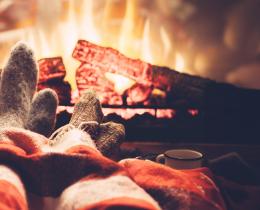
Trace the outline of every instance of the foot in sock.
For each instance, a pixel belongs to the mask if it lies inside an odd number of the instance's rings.
[[[100,125],[99,133],[95,142],[97,146],[97,149],[104,155],[110,157],[117,153],[122,142],[123,142],[125,135],[125,129],[123,125],[121,124],[116,123],[112,122],[108,122]]]
[[[99,124],[102,120],[103,118],[103,114],[100,103],[96,96],[96,94],[92,91],[86,91],[80,98],[80,100],[75,104],[73,113],[70,122],[66,125],[62,127],[57,130],[51,135],[50,139],[53,140],[53,144],[56,144],[61,139],[62,139],[65,134],[72,129],[76,128],[84,131],[91,135],[92,138],[94,139],[97,134],[99,128]]]
[[[100,124],[103,118],[103,114],[100,103],[94,91],[86,91],[80,98],[79,102],[75,105],[73,114],[69,123],[77,127],[81,124],[79,123],[85,122],[94,121]]]
[[[104,115],[103,114],[101,106],[95,92],[93,91],[88,90],[81,96],[79,102],[75,104],[73,114],[69,123],[69,124],[74,126],[75,127],[83,130],[90,134],[93,139],[95,139],[97,135],[99,125],[102,121]]]
[[[6,65],[3,69],[1,74],[0,93],[0,127],[8,127],[12,126],[17,127],[24,127],[30,107],[31,101],[36,89],[38,71],[36,63],[33,54],[32,50],[25,45],[26,44],[19,42],[21,43],[16,44],[12,51],[8,61]]]
[[[45,89],[38,92],[33,99],[29,113],[27,122],[26,123],[25,128],[48,137],[53,130],[56,120],[56,111],[58,103],[58,98],[56,92],[51,89]]]
[[[100,103],[96,96],[96,94],[92,91],[86,91],[81,97],[79,101],[75,106],[74,111],[69,124],[64,127],[59,129],[52,135],[51,139],[55,141],[61,139],[63,140],[63,136],[72,129],[77,128],[83,130],[88,133],[89,133],[99,151],[105,155],[109,156],[118,150],[120,144],[124,138],[125,132],[123,125],[111,122],[106,123],[102,124],[103,114]]]

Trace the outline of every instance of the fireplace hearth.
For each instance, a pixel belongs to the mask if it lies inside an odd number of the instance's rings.
[[[259,18],[259,1],[207,1],[203,2],[171,0],[61,0],[48,4],[43,0],[34,1],[2,0],[0,4],[0,69],[13,43],[22,40],[28,42],[34,50],[39,61],[40,74],[38,90],[49,87],[58,92],[60,103],[58,114],[57,128],[67,123],[72,112],[74,104],[85,89],[94,89],[100,98],[106,116],[104,120],[113,120],[124,124],[127,131],[127,140],[190,142],[235,143],[258,143],[260,120],[259,67]]]
[[[260,95],[260,91],[251,89],[245,89],[224,83],[220,83],[204,78],[177,72],[175,70],[164,67],[157,66],[138,60],[128,58],[112,48],[107,48],[98,46],[84,40],[80,40],[75,49],[73,55],[75,58],[80,59],[82,63],[78,69],[76,76],[79,91],[79,95],[87,89],[94,89],[101,96],[101,100],[106,116],[104,121],[115,121],[124,124],[128,134],[127,139],[171,141],[181,141],[235,143],[246,143],[250,142],[254,143],[258,135]],[[120,93],[113,83],[117,80],[112,80],[104,75],[108,72],[131,79],[132,86],[144,85],[145,89],[133,89],[129,87]],[[64,70],[60,62],[50,62],[48,66],[49,71],[42,71],[43,78],[51,79],[64,78]],[[65,107],[60,107],[57,127],[68,123],[73,107]],[[135,91],[138,100],[127,100],[132,91]],[[146,97],[138,97],[139,91],[142,96]],[[158,91],[161,94],[153,94]],[[48,75],[45,77],[43,72]],[[75,97],[72,100],[77,101]],[[47,65],[39,65],[45,67]]]

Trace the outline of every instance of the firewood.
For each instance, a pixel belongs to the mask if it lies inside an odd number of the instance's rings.
[[[88,71],[97,72],[93,74],[103,74],[108,71],[109,72],[120,74],[136,81],[136,85],[128,89],[126,94],[127,100],[127,104],[130,105],[142,103],[144,105],[155,105],[183,109],[193,108],[211,110],[211,111],[248,108],[260,104],[260,91],[240,88],[226,83],[220,83],[209,79],[177,72],[178,71],[165,67],[157,66],[135,59],[128,58],[120,53],[116,49],[102,47],[83,40],[79,40],[73,53],[73,57],[82,62],[86,67],[84,71]],[[82,76],[82,87],[84,82],[87,88],[97,87],[101,88],[108,85],[104,82],[90,83],[88,78]],[[160,96],[160,100],[153,99],[158,95]],[[248,105],[252,102],[255,105]],[[83,75],[85,73],[79,72]],[[101,92],[104,94],[105,90]]]
[[[59,104],[62,105],[70,105],[71,103],[71,87],[69,83],[59,79],[54,80],[48,81],[46,82],[38,83],[37,88],[38,91],[46,88],[50,88],[54,90],[57,94],[59,99]]]
[[[83,94],[85,90],[91,89],[96,91],[102,104],[107,104],[122,105],[123,103],[122,97],[114,91],[113,86],[113,84],[105,78],[105,74],[98,68],[94,68],[89,64],[85,64],[85,63],[78,67],[78,68],[76,72],[76,82],[80,95],[82,95]]]
[[[39,67],[39,79],[38,81],[37,90],[41,90],[46,88],[50,88],[56,91],[57,95],[58,93],[59,103],[62,105],[69,105],[71,100],[71,87],[69,83],[63,80],[66,74],[65,66],[64,65],[61,57],[54,57],[52,58],[47,58],[41,59],[38,61]]]
[[[103,47],[96,45],[84,40],[79,40],[73,52],[72,56],[76,59],[94,69],[98,69],[104,72],[116,73],[130,78],[134,80],[138,83],[151,85],[152,73],[151,65],[138,59],[132,59],[125,56],[113,48]]]
[[[65,77],[66,73],[65,67],[64,65],[61,57],[55,57],[51,58],[45,58],[38,60],[39,70],[40,68],[39,75],[39,83],[44,82],[45,82],[48,80],[55,79],[59,78],[62,79]]]

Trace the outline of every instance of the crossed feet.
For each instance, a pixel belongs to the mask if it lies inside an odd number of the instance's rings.
[[[4,129],[12,127],[24,128],[48,137],[51,133],[54,127],[56,118],[56,111],[58,103],[58,99],[57,95],[53,90],[49,89],[42,90],[35,94],[36,90],[38,75],[38,68],[32,51],[26,44],[19,42],[12,50],[8,61],[1,74],[0,89],[0,129]],[[125,132],[123,125],[111,122],[102,123],[103,117],[102,109],[99,101],[95,93],[91,91],[86,91],[81,97],[79,101],[75,106],[71,119],[68,125],[62,127],[56,131],[50,136],[50,140],[55,144],[59,143],[63,138],[64,134],[74,129],[79,129],[84,131],[89,134],[94,142],[97,149],[103,154],[107,156],[111,155],[118,149],[120,144],[124,138]]]

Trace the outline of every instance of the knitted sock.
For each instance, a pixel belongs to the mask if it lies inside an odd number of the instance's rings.
[[[93,91],[86,91],[80,98],[79,102],[75,105],[72,117],[71,116],[70,124],[72,124],[77,127],[81,124],[79,123],[90,121],[95,121],[100,124],[103,118],[103,114],[100,103],[96,95]]]
[[[58,142],[62,142],[65,135],[68,132],[72,129],[76,128],[84,131],[90,134],[91,138],[94,139],[97,134],[99,124],[102,120],[103,116],[103,114],[100,103],[96,96],[96,94],[92,91],[86,91],[80,98],[80,100],[75,104],[73,113],[70,122],[66,125],[62,127],[57,130],[51,135],[50,140],[53,140],[53,144],[57,144]]]
[[[45,89],[38,92],[33,99],[31,107],[26,125],[26,128],[37,133],[47,136],[51,133],[55,125],[56,119],[56,111],[58,103],[58,98],[56,92],[51,89]]]
[[[77,128],[86,132],[90,135],[96,145],[98,150],[106,156],[110,156],[119,149],[120,144],[124,138],[125,134],[124,126],[116,123],[110,122],[102,124],[98,124],[102,121],[103,115],[100,103],[96,96],[94,92],[90,91],[86,91],[81,97],[79,101],[75,106],[74,111],[69,124],[57,131],[50,137],[55,141],[64,138],[65,134],[72,129]]]
[[[123,125],[121,124],[116,123],[112,122],[108,122],[100,125],[99,134],[97,137],[97,139],[95,142],[97,146],[97,149],[104,155],[109,157],[118,152],[120,145],[124,139],[125,135],[125,130]]]
[[[103,114],[101,106],[99,101],[94,91],[88,90],[81,96],[79,102],[75,104],[74,110],[71,119],[69,123],[77,128],[81,129],[85,131],[90,134],[90,136],[94,139],[96,139],[97,134],[99,125],[103,118]]]
[[[90,134],[96,144],[98,150],[103,154],[107,156],[111,155],[119,149],[119,146],[123,140],[125,135],[125,130],[123,125],[111,122],[101,124],[98,126],[94,124],[92,127],[90,123],[84,130]],[[95,121],[99,123],[102,121],[103,115],[100,103],[97,98],[95,93],[91,91],[86,91],[82,96],[79,102],[75,106],[73,114],[70,123],[77,127],[81,122]]]
[[[30,106],[33,95],[36,89],[37,77],[38,72],[36,63],[34,58],[33,53],[25,44],[20,42],[12,49],[11,54],[8,61],[6,65],[3,69],[1,76],[0,91],[0,127],[7,127],[11,126],[18,127],[23,127],[25,123]]]

